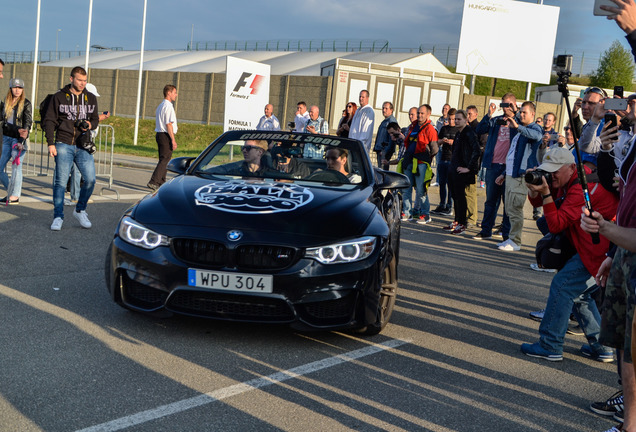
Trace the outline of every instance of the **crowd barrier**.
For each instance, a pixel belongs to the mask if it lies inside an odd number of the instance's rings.
[[[94,155],[96,179],[106,182],[107,186],[102,187],[99,195],[103,195],[105,191],[110,191],[116,195],[118,201],[120,198],[119,192],[113,188],[113,170],[115,135],[115,129],[110,125],[98,125],[97,134],[94,140],[97,149]],[[35,122],[33,131],[30,135],[29,144],[29,151],[26,153],[22,162],[23,166],[22,168],[24,177],[45,177],[54,175],[55,161],[48,155],[48,148],[40,122]],[[11,164],[9,162],[6,169],[10,171]]]

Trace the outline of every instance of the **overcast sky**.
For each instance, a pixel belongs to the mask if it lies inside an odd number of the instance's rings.
[[[363,39],[388,40],[390,48],[412,48],[435,45],[441,47],[458,46],[464,0],[306,0],[244,1],[148,0],[146,49],[185,49],[191,37],[191,30],[194,23],[194,41],[254,40],[330,40]],[[566,49],[570,52],[584,52],[593,58],[608,48],[613,40],[624,40],[624,35],[613,21],[592,15],[593,0],[545,0],[543,4],[560,7],[560,17],[556,44],[557,54]],[[140,48],[143,0],[94,0],[91,44],[135,50]],[[46,0],[42,2],[40,40],[40,50],[55,50],[57,33],[60,51],[85,50],[89,0]],[[3,1],[3,19],[0,52],[13,51],[30,51],[34,50],[37,0]],[[482,30],[492,34],[492,43],[501,38],[518,38],[520,49],[543,49],[533,45],[533,33],[542,31],[541,22],[519,22]]]

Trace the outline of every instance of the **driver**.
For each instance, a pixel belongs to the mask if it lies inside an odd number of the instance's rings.
[[[327,168],[329,170],[334,170],[342,174],[347,177],[351,183],[360,183],[362,180],[361,176],[353,173],[351,174],[346,171],[347,162],[349,154],[348,150],[338,147],[334,147],[327,150],[326,154]]]
[[[247,140],[241,148],[244,160],[240,162],[231,163],[220,167],[220,170],[215,170],[215,172],[220,174],[239,175],[245,177],[259,177],[263,176],[267,173],[272,171],[265,162],[263,156],[268,150],[268,144],[266,140]]]

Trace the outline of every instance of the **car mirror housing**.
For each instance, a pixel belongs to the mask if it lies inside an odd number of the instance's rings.
[[[193,157],[180,157],[172,159],[168,164],[167,170],[174,173],[179,174],[184,174],[189,167],[191,163],[195,158]]]
[[[380,189],[399,189],[406,188],[410,187],[410,181],[405,175],[394,172],[388,171],[382,171],[378,170],[381,174],[382,180],[379,184]]]

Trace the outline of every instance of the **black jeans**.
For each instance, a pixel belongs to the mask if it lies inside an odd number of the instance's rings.
[[[167,166],[172,156],[172,145],[170,137],[168,133],[160,132],[156,132],[156,140],[158,147],[159,161],[151,177],[150,182],[159,186],[166,182]]]

